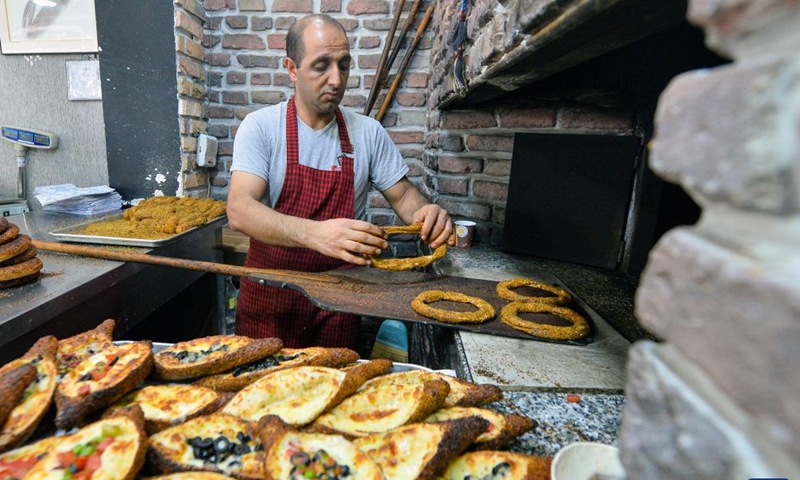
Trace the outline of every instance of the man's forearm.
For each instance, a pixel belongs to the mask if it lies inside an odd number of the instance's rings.
[[[431,202],[414,187],[411,184],[411,188],[407,188],[399,199],[391,205],[392,207],[400,217],[404,223],[409,224],[413,223],[413,217],[416,212],[425,205],[429,205]]]
[[[279,246],[290,247],[308,247],[307,241],[310,224],[314,221],[280,213],[258,201],[252,200],[229,203],[228,213],[231,227],[263,243]]]

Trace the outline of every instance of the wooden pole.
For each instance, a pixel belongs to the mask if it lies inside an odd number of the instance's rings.
[[[380,91],[384,76],[387,76],[388,68],[384,68],[394,36],[406,0],[400,0],[396,10],[386,38],[384,46],[375,75],[371,89],[363,115],[369,115]]]
[[[398,40],[395,44],[387,61],[385,69],[381,78],[381,83],[378,88],[379,92],[383,89],[387,82],[390,74],[391,68],[395,60],[410,29],[413,24],[421,4],[421,0],[415,0],[409,13]]]
[[[383,118],[391,103],[405,71],[425,31],[433,13],[434,8],[431,4],[427,10],[424,17],[417,30],[411,46],[409,48],[406,53],[384,101],[378,113],[375,118],[380,122]]]

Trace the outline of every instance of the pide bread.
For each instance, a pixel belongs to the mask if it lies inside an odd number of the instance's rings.
[[[474,407],[451,407],[439,410],[426,419],[426,422],[446,421],[474,416],[485,419],[488,423],[487,429],[475,440],[474,448],[479,449],[495,450],[503,446],[514,438],[536,427],[538,422],[525,416],[513,414],[504,414],[491,410]]]
[[[126,395],[109,408],[117,408],[135,404],[141,408],[144,415],[146,432],[150,435],[169,427],[179,424],[196,417],[211,413],[217,410],[229,399],[231,394],[219,392],[212,389],[191,385],[174,384],[170,385],[150,385],[136,390]]]
[[[115,415],[102,419],[83,428],[76,433],[65,437],[51,452],[46,455],[25,475],[24,480],[61,480],[71,478],[77,480],[133,480],[136,476],[144,463],[147,445],[147,438],[144,432],[143,417],[140,409],[134,407],[118,411]]]
[[[277,338],[255,339],[243,336],[237,336],[215,335],[177,343],[159,352],[155,357],[155,377],[167,380],[182,380],[220,373],[263,358],[279,351],[282,346],[282,341]]]
[[[275,415],[269,415],[262,418],[259,423],[259,432],[265,452],[265,479],[270,480],[301,479],[337,479],[344,478],[356,480],[381,480],[385,478],[380,467],[350,441],[339,435],[297,432]]]
[[[436,379],[446,381],[450,387],[450,392],[445,402],[445,406],[482,406],[502,399],[502,392],[497,386],[488,384],[476,384],[447,375],[419,370],[408,370],[378,377],[366,383],[361,390],[376,388],[381,388],[385,385],[394,384],[419,384]]]
[[[257,437],[256,424],[244,421],[235,416],[219,413],[215,413],[190,420],[180,425],[166,429],[150,437],[150,445],[148,456],[151,466],[161,473],[204,470],[219,472],[240,479],[263,479],[264,455],[262,444]]]
[[[197,380],[195,384],[223,391],[237,391],[254,382],[268,373],[297,366],[308,365],[338,368],[353,363],[359,358],[359,354],[353,350],[344,348],[309,347],[301,349],[283,348],[276,353],[235,368],[230,371],[221,374],[208,376]]]
[[[5,365],[0,370],[0,374],[23,365],[33,365],[36,369],[36,374],[33,380],[27,386],[0,430],[0,453],[23,444],[32,435],[52,403],[57,380],[57,368],[56,361],[57,339],[51,335],[38,340],[24,356]]]
[[[233,480],[233,478],[222,474],[211,472],[199,471],[197,472],[182,472],[154,477],[150,477],[146,480]]]
[[[70,371],[76,367],[87,358],[113,346],[113,331],[115,327],[115,321],[112,319],[107,319],[95,328],[81,333],[65,339],[59,340],[58,345],[58,353],[57,357],[59,370],[60,380]]]
[[[0,372],[0,426],[5,424],[8,417],[29,384],[33,381],[36,376],[36,368],[30,364],[22,364],[15,367]]]
[[[363,451],[381,467],[387,479],[406,480],[434,480],[444,472],[450,462],[469,446],[480,433],[485,430],[488,422],[478,417],[469,417],[446,422],[409,424],[384,433],[369,435],[352,441],[359,450]]]
[[[463,454],[451,463],[443,476],[443,480],[486,479],[521,480],[550,480],[551,457],[541,457],[505,451],[497,451],[483,450]]]
[[[349,438],[361,437],[373,433],[384,432],[406,424],[423,420],[443,405],[449,391],[449,385],[444,380],[433,380],[420,384],[394,384],[358,392],[347,398],[327,413],[322,414],[308,427],[308,431],[322,433],[337,433]]]
[[[19,480],[23,478],[27,472],[31,469],[48,453],[66,437],[48,437],[34,443],[12,450],[0,455],[0,480]]]
[[[248,421],[255,421],[268,414],[278,415],[285,422],[294,426],[302,426],[311,422],[324,412],[332,408],[354,392],[366,381],[389,370],[393,364],[389,360],[377,360],[361,364],[347,371],[327,367],[307,366],[294,367],[270,373],[240,391],[227,403],[222,412],[234,415]]]
[[[147,377],[153,368],[153,359],[151,341],[141,341],[109,347],[83,361],[66,375],[58,385],[55,396],[57,411],[55,421],[56,427],[66,429],[76,426],[90,414],[108,406],[132,390]]]

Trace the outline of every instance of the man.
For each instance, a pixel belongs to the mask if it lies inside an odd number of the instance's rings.
[[[244,119],[236,135],[228,204],[228,216],[232,227],[251,236],[250,247],[245,265],[260,268],[318,271],[370,265],[363,255],[379,255],[388,245],[382,230],[366,221],[366,200],[371,184],[381,192],[401,219],[407,223],[423,222],[421,236],[433,249],[445,242],[453,243],[450,217],[444,209],[429,202],[406,177],[408,168],[386,132],[375,119],[339,109],[347,83],[351,61],[347,36],[342,26],[327,15],[310,15],[299,20],[287,34],[287,57],[283,62],[295,86],[295,95],[289,101],[251,113]],[[360,320],[357,316],[320,310],[294,290],[263,286],[242,278],[235,333],[258,337],[275,336],[283,339],[286,346],[301,347],[312,345],[358,347]]]

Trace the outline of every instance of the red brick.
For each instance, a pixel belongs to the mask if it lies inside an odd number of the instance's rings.
[[[279,57],[266,55],[240,54],[236,56],[238,63],[246,68],[260,67],[267,68],[278,68],[280,61]]]
[[[366,104],[366,97],[362,95],[349,95],[345,94],[343,98],[341,105],[348,107],[360,109],[359,107],[363,108]]]
[[[493,115],[490,111],[472,110],[466,111],[445,111],[441,112],[440,124],[440,128],[445,129],[468,129],[496,127],[497,125]]]
[[[406,162],[407,166],[409,167],[409,171],[407,174],[408,177],[418,177],[422,176],[423,172],[423,169],[421,165],[415,162]]]
[[[209,11],[216,11],[230,9],[235,9],[235,0],[204,0],[204,8]]]
[[[321,13],[336,13],[341,12],[342,8],[342,0],[321,0],[320,9]]]
[[[566,107],[559,112],[558,128],[578,128],[593,129],[615,131],[628,131],[632,129],[632,124],[633,120],[631,112],[627,110],[595,108],[589,107]]]
[[[395,95],[395,100],[398,105],[409,107],[419,107],[424,106],[426,101],[426,97],[424,93],[408,92],[400,92]]]
[[[380,194],[371,193],[368,198],[368,204],[369,208],[391,208],[391,206],[385,198]]]
[[[224,156],[233,154],[233,141],[222,141],[218,143],[218,156]]]
[[[267,73],[252,73],[250,79],[251,85],[271,85],[271,75]]]
[[[209,17],[206,22],[204,26],[205,30],[217,30],[221,29],[222,23],[224,17]]]
[[[210,48],[217,45],[222,39],[221,35],[216,35],[206,34],[203,38],[202,43],[205,48]]]
[[[347,9],[347,13],[351,15],[380,14],[384,14],[389,13],[389,9],[388,2],[383,0],[351,0],[348,4]]]
[[[271,91],[254,91],[250,93],[253,103],[274,105],[283,101],[285,97],[283,92]]]
[[[463,139],[458,135],[449,135],[442,133],[435,133],[427,136],[426,141],[426,147],[435,149],[438,148],[446,151],[455,152],[459,152],[464,150]]]
[[[293,83],[289,75],[285,73],[273,73],[273,81],[275,86],[285,86],[289,87],[293,85]]]
[[[272,28],[273,22],[272,17],[251,17],[251,30],[256,31],[262,31],[267,30]]]
[[[381,121],[381,124],[386,128],[392,127],[397,125],[398,116],[394,113],[386,113]]]
[[[219,91],[215,90],[209,90],[206,94],[207,97],[210,102],[215,103],[220,103],[220,97],[221,95]]]
[[[259,35],[249,34],[225,34],[223,37],[223,48],[234,49],[265,50],[265,44],[263,40]]]
[[[225,22],[227,26],[233,29],[245,29],[248,25],[248,17],[243,15],[230,15],[225,17]]]
[[[208,106],[208,114],[209,118],[234,118],[233,109],[229,107],[217,106]]]
[[[359,88],[360,84],[360,77],[359,77],[355,75],[351,75],[348,79],[347,84],[347,89]]]
[[[339,18],[337,20],[343,27],[347,32],[352,32],[358,28],[359,23],[357,19]]]
[[[484,164],[484,172],[486,175],[497,176],[509,176],[511,168],[511,160],[485,159]]]
[[[270,49],[286,50],[286,34],[271,34],[267,36],[267,43]]]
[[[442,194],[452,194],[465,196],[468,192],[468,186],[469,178],[441,177],[440,175],[437,179],[438,188],[437,191]]]
[[[388,31],[391,25],[392,19],[390,18],[379,18],[375,19],[367,19],[363,20],[363,27],[368,30],[377,31]]]
[[[206,76],[206,71],[204,65],[200,62],[189,57],[183,56],[178,56],[178,71],[192,77],[205,80]]]
[[[195,188],[208,185],[208,172],[202,170],[197,172],[193,173],[186,174],[184,178],[183,184],[184,188]]]
[[[423,143],[424,136],[423,132],[417,131],[390,131],[389,134],[395,144],[419,143]]]
[[[451,216],[459,216],[476,220],[488,220],[491,215],[491,207],[482,203],[467,203],[462,197],[440,197],[437,203],[447,210]]]
[[[231,57],[230,53],[224,52],[210,52],[206,58],[206,62],[213,66],[229,66]]]
[[[376,36],[364,36],[359,39],[358,48],[366,49],[375,48],[381,45],[381,38]]]
[[[287,30],[291,28],[296,22],[296,17],[279,17],[275,19],[275,26],[276,30]]]
[[[239,120],[243,120],[247,115],[258,108],[259,107],[239,107],[234,110],[234,112],[235,118]]]
[[[543,128],[556,126],[556,110],[551,108],[528,108],[524,109],[502,110],[499,114],[499,126],[507,128]]]
[[[418,73],[408,73],[405,77],[406,86],[410,88],[426,88],[428,84],[428,73]]]
[[[247,92],[241,91],[224,91],[222,94],[222,102],[226,104],[232,104],[243,105],[248,104]]]
[[[492,200],[504,201],[507,199],[508,189],[508,184],[506,183],[491,182],[479,180],[475,180],[473,183],[473,196],[480,198],[484,198]]]
[[[265,0],[239,0],[239,11],[257,11],[262,12],[266,11],[266,4]]]
[[[246,84],[247,80],[247,75],[245,72],[229,71],[226,75],[226,80],[228,84]]]
[[[507,137],[496,135],[468,135],[466,138],[466,146],[469,151],[490,151],[513,152],[513,137],[507,136]]]
[[[439,171],[447,173],[480,173],[482,170],[482,162],[480,158],[461,157],[439,156],[438,161],[438,167]]]
[[[214,175],[212,179],[211,184],[216,187],[227,187],[229,183],[229,182],[228,178],[222,175],[218,174]]]
[[[272,12],[281,12],[304,13],[313,13],[313,0],[275,0],[272,5]]]
[[[357,64],[359,68],[369,70],[375,70],[379,63],[380,58],[380,54],[363,54],[357,56]]]

